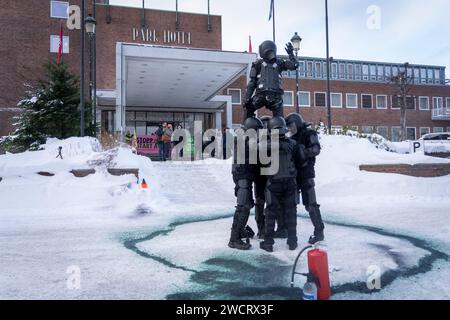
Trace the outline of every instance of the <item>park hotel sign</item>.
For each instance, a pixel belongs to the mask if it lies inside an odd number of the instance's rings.
[[[192,43],[192,38],[190,32],[178,31],[174,31],[168,30],[158,31],[154,29],[148,28],[138,28],[132,27],[132,37],[133,41],[138,41],[159,44],[189,45],[193,44]]]

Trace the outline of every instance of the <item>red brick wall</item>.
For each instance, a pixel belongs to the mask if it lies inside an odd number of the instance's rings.
[[[360,170],[365,171],[381,173],[392,173],[405,175],[417,177],[434,177],[445,176],[450,174],[450,164],[418,164],[414,165],[402,164],[390,164],[388,165],[360,165]]]
[[[57,53],[50,53],[50,35],[59,35],[61,19],[50,18],[50,1],[34,0],[23,1],[7,0],[2,0],[0,8],[0,24],[2,28],[0,34],[0,75],[0,109],[15,107],[25,91],[24,84],[35,85],[39,79],[44,79],[43,64],[51,59],[56,61]],[[79,73],[80,56],[76,49],[80,47],[80,31],[68,31],[64,24],[64,36],[70,36],[70,54],[63,54],[63,61],[69,63],[71,71]],[[10,133],[12,129],[9,119],[12,113],[0,111],[0,136]],[[79,4],[80,0],[71,0],[70,4]]]
[[[134,8],[122,7],[111,7],[112,24],[106,24],[106,6],[97,6],[97,20],[99,23],[97,27],[97,66],[98,70],[97,85],[98,89],[115,89],[116,85],[115,73],[116,53],[116,42],[141,43],[146,43],[138,40],[133,42],[132,33],[132,27],[141,27],[142,10]],[[212,31],[208,33],[207,26],[207,15],[203,15],[186,13],[179,13],[179,31],[191,32],[192,38],[192,45],[173,44],[177,46],[215,49],[222,50],[221,31],[221,16],[211,16]],[[163,36],[163,30],[168,30],[175,31],[175,12],[164,11],[146,10],[146,20],[150,30],[156,29],[159,42],[155,44],[162,44]]]
[[[50,0],[1,0],[0,11],[0,75],[0,109],[16,107],[17,103],[24,93],[24,84],[35,85],[39,79],[44,77],[42,65],[50,59],[57,60],[57,53],[50,53],[50,35],[58,35],[61,21],[64,23],[64,35],[70,37],[69,49],[71,53],[63,55],[63,61],[68,63],[72,72],[79,74],[80,64],[80,30],[68,30],[64,20],[50,18]],[[120,41],[133,43],[132,28],[141,26],[142,9],[136,8],[110,6],[112,20],[111,24],[106,24],[106,7],[102,5],[97,5],[97,88],[102,89],[115,89],[115,44]],[[221,16],[211,16],[212,31],[208,33],[207,26],[207,15],[201,14],[179,13],[180,31],[190,31],[192,36],[192,47],[216,49],[222,49],[221,32]],[[150,29],[175,31],[175,13],[167,11],[146,10],[146,20]],[[10,120],[11,112],[0,112],[0,136],[10,133],[12,129]],[[86,0],[86,13],[92,13],[92,0]],[[81,0],[70,0],[70,5],[80,5]],[[86,91],[88,86],[86,73]]]

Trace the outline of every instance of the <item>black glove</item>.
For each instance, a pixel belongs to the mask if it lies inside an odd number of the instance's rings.
[[[293,57],[294,55],[294,50],[293,46],[291,42],[290,42],[286,44],[286,48],[285,49],[289,56],[289,57]]]
[[[298,152],[298,156],[302,166],[306,166],[305,165],[307,162],[307,157],[305,151],[306,147],[302,144],[299,144]]]

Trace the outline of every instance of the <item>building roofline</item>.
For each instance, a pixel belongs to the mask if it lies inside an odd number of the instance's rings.
[[[190,47],[176,46],[172,46],[153,44],[139,43],[135,43],[119,41],[118,43],[129,46],[151,47],[161,48],[165,48],[180,49],[192,51],[207,51],[216,52],[231,53],[235,53],[251,55],[255,56],[255,58],[257,57],[257,53],[250,53],[246,51],[234,51],[217,49],[207,48]]]
[[[142,7],[134,6],[118,5],[114,4],[96,3],[97,6],[105,6],[124,8],[137,10],[142,10]],[[206,13],[199,13],[184,11],[180,11],[179,9],[178,13],[181,14],[187,14],[203,16],[208,16],[208,14]],[[167,10],[159,9],[145,8],[146,11],[155,11],[171,13],[176,13],[176,11],[174,10]],[[209,15],[209,16],[220,17],[222,17],[222,15],[210,14]]]
[[[346,59],[337,59],[333,58],[333,62],[359,63],[366,64],[388,65],[403,65],[404,63],[391,62],[377,61],[358,60]],[[416,67],[435,68],[439,68],[446,69],[446,66],[432,65],[417,64],[411,63],[408,65]],[[301,60],[301,59],[312,60],[326,60],[326,58],[319,57],[303,56],[301,56],[297,57]],[[284,55],[280,55],[280,57],[288,58],[287,57],[289,56]]]

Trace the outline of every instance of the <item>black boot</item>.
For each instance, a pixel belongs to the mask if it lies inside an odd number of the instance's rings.
[[[240,239],[233,239],[235,240],[230,239],[228,246],[233,249],[244,250],[248,250],[251,248],[251,244],[249,243],[244,242]]]
[[[293,250],[297,249],[298,245],[296,241],[295,243],[288,243],[289,249],[289,250],[293,251]]]
[[[323,241],[324,239],[324,233],[323,229],[319,230],[315,230],[313,235],[311,236],[310,237],[308,242],[311,244],[314,244],[320,241]]]
[[[310,238],[308,243],[313,244],[324,240],[324,226],[321,215],[320,210],[320,205],[316,204],[314,204],[307,208],[307,209],[314,227],[314,233]]]
[[[266,242],[267,241],[264,241],[260,242],[260,248],[268,252],[273,252],[273,245]]]

